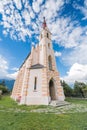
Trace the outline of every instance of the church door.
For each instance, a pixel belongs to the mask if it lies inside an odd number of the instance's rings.
[[[49,85],[49,92],[51,99],[52,100],[56,100],[56,95],[55,88],[53,80],[50,80]]]

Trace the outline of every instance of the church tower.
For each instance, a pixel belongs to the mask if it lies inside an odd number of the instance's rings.
[[[58,71],[57,71],[55,59],[53,48],[52,46],[51,33],[48,28],[44,17],[43,25],[42,26],[42,30],[40,34],[39,41],[39,45],[38,43],[36,47],[31,46],[33,47],[32,48],[31,52],[27,57],[21,67],[20,67],[18,75],[14,85],[11,97],[15,100],[19,102],[20,104],[35,105],[47,105],[51,103],[51,101],[55,100],[56,101],[64,101],[65,97],[64,94],[63,89],[60,83],[60,79]]]

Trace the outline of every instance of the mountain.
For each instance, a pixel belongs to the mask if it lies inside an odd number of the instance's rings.
[[[5,85],[7,86],[9,90],[12,90],[14,83],[15,80],[11,79],[0,79],[0,83],[3,81],[5,81]]]

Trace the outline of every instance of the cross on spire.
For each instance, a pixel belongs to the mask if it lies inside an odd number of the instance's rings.
[[[42,24],[43,28],[44,30],[46,26],[47,27],[46,21],[44,16],[43,18],[43,26]]]

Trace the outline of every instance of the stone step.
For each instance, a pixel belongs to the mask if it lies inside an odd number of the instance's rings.
[[[62,101],[54,100],[52,101],[51,101],[49,105],[57,107],[68,105],[70,104],[70,103],[66,101]]]

